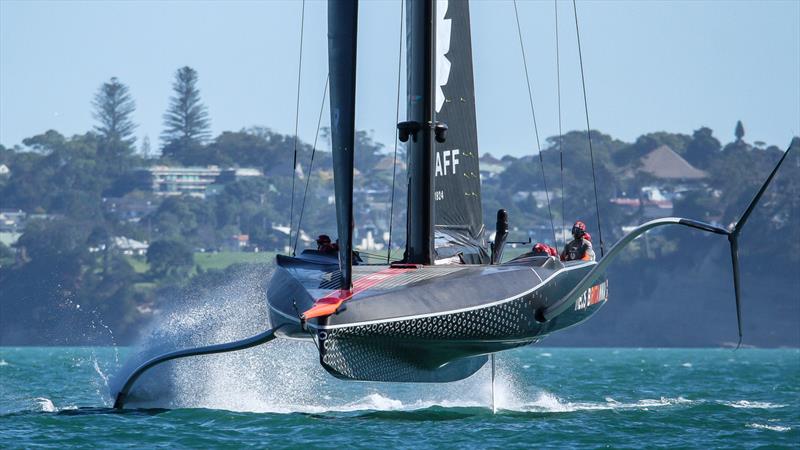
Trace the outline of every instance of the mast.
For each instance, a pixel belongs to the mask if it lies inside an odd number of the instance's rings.
[[[435,62],[436,0],[408,0],[406,12],[408,33],[407,37],[408,97],[407,111],[408,121],[398,124],[401,141],[408,142],[409,161],[408,176],[408,225],[405,262],[429,265],[433,263],[434,243],[433,237],[434,221],[433,199],[434,135]]]
[[[330,89],[331,134],[334,175],[336,215],[339,241],[339,263],[342,277],[341,289],[348,290],[352,289],[352,277],[353,249],[352,238],[354,225],[353,214],[353,169],[354,163],[356,72],[357,26],[358,0],[328,0],[328,42]]]

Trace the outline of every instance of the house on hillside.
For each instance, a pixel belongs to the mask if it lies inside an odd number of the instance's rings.
[[[557,198],[561,198],[560,190],[554,190],[549,192],[542,190],[536,190],[534,191],[518,191],[511,195],[512,202],[517,203],[528,201],[532,198],[534,200],[537,208],[542,208],[548,206],[548,201],[552,202]]]
[[[22,230],[27,214],[22,210],[13,208],[11,209],[0,209],[0,231],[18,231]]]
[[[216,181],[218,183],[226,183],[265,176],[261,170],[253,168],[230,168],[222,170]]]
[[[207,187],[216,181],[222,172],[218,166],[198,167],[175,167],[158,165],[145,168],[137,169],[135,173],[140,188],[154,193],[161,196],[178,195],[189,195],[201,198],[205,198]]]
[[[667,183],[676,184],[697,184],[708,178],[708,174],[704,171],[696,168],[668,146],[663,145],[653,150],[641,158],[640,165],[637,169],[638,172],[648,174],[657,179]]]
[[[27,216],[25,212],[20,209],[0,209],[0,243],[10,247],[17,241],[22,234]]]
[[[196,167],[168,166],[158,165],[134,170],[139,189],[151,192],[158,196],[187,195],[202,198],[222,192],[223,184],[245,179],[263,177],[264,173],[260,169],[250,168],[231,168],[221,169],[216,166]]]
[[[225,251],[243,251],[247,249],[249,245],[250,241],[249,235],[245,234],[236,234],[230,236],[222,242],[222,249]]]
[[[299,231],[286,225],[272,223],[271,229],[286,236],[292,235],[293,240],[297,238],[299,233],[298,250],[306,247],[310,247],[316,240],[316,235],[313,237],[305,231],[301,229]],[[284,253],[291,253],[293,249],[292,246],[288,245],[283,248]]]
[[[387,155],[378,161],[373,168],[374,171],[385,171],[392,172],[395,168],[395,163],[393,155]],[[398,159],[396,163],[396,169],[398,172],[406,170],[406,164],[402,161]]]
[[[150,198],[133,195],[127,195],[123,197],[113,197],[103,198],[103,207],[105,211],[115,216],[120,220],[134,223],[139,222],[142,218],[155,211],[158,207],[158,202],[151,197]]]
[[[113,237],[113,247],[123,254],[128,255],[141,256],[145,256],[149,247],[148,243],[135,240],[134,239],[122,236]]]
[[[684,192],[707,188],[708,172],[696,168],[668,146],[662,145],[648,153],[640,159],[636,172],[646,175],[651,178],[647,184],[655,187],[670,200],[681,197]]]
[[[641,158],[635,168],[629,169],[626,174],[630,177],[640,174],[646,175],[648,179],[647,184],[639,187],[637,192],[610,199],[611,203],[621,207],[629,214],[637,216],[641,220],[648,220],[672,215],[674,200],[679,199],[685,192],[698,189],[704,189],[709,175],[704,171],[696,168],[668,146],[662,145],[649,152]]]
[[[91,253],[96,253],[103,252],[107,250],[112,250],[125,255],[134,256],[145,256],[149,247],[148,242],[143,242],[124,236],[113,236],[108,246],[104,243],[102,243],[88,247],[88,251]]]
[[[385,244],[377,242],[374,237],[372,228],[366,230],[361,234],[365,237],[359,238],[361,239],[356,238],[355,241],[359,243],[355,246],[360,250],[365,251],[379,251],[385,249]]]
[[[491,154],[487,153],[481,156],[479,160],[479,170],[480,178],[482,182],[496,177],[506,170],[510,162],[500,160],[494,157]]]
[[[633,198],[619,197],[610,199],[610,203],[623,207],[629,214],[637,212],[642,220],[648,220],[672,215],[673,211],[673,201],[674,195],[663,192],[662,190],[655,186],[645,186],[640,189],[640,194],[638,198]]]

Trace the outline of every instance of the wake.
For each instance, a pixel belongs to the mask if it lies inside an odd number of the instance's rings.
[[[488,364],[468,379],[446,384],[345,382],[332,377],[320,366],[318,352],[313,343],[278,339],[266,345],[236,352],[187,358],[168,362],[144,374],[131,392],[126,403],[129,409],[155,409],[203,408],[243,412],[291,414],[352,413],[381,411],[390,412],[406,412],[434,409],[491,411],[491,374]],[[271,271],[261,265],[242,268],[226,285],[202,292],[196,292],[174,301],[172,309],[162,312],[123,367],[108,383],[111,393],[115,393],[133,369],[150,357],[168,351],[233,341],[257,334],[270,327],[265,292]],[[505,363],[502,355],[498,360],[496,403],[499,413],[568,413],[582,411],[627,410],[648,410],[656,408],[685,407],[705,402],[681,397],[646,399],[621,402],[609,397],[593,402],[569,401],[523,382],[519,368]],[[743,401],[716,403],[731,408],[767,408],[782,406]]]

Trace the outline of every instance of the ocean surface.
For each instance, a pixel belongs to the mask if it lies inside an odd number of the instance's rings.
[[[118,412],[110,408],[109,384],[127,356],[140,350],[109,347],[0,348],[0,448],[81,446],[154,448],[264,447],[279,448],[325,447],[400,448],[546,448],[593,447],[634,448],[664,446],[704,448],[715,447],[800,446],[800,349],[577,349],[526,347],[497,356],[496,413],[491,410],[491,378],[488,366],[466,380],[442,385],[358,383],[335,380],[317,365],[314,347],[308,343],[284,341],[234,354],[208,356],[173,363],[142,378],[129,410]]]

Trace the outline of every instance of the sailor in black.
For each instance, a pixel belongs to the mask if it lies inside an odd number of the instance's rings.
[[[317,245],[317,250],[322,253],[338,253],[338,243],[332,243],[331,238],[327,235],[322,234],[318,237],[316,241]]]
[[[560,256],[562,261],[567,261],[580,260],[591,261],[595,260],[595,254],[593,250],[591,241],[588,238],[588,233],[586,233],[586,227],[584,223],[580,221],[576,221],[572,228],[572,234],[574,239],[566,245]]]

